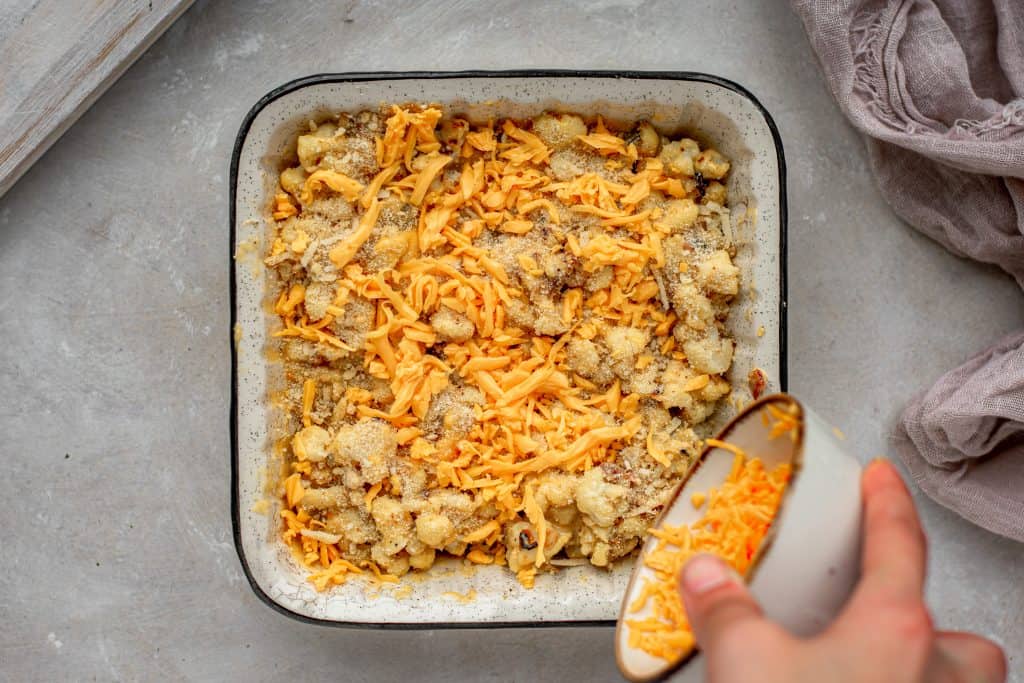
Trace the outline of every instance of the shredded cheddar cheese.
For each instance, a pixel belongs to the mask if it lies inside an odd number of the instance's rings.
[[[315,191],[319,188],[326,187],[343,195],[347,200],[352,201],[358,198],[363,187],[360,183],[345,175],[332,170],[318,170],[306,179],[303,192],[299,199],[304,205],[311,202]]]
[[[289,196],[285,193],[277,193],[275,197],[274,207],[272,213],[273,219],[279,221],[298,214],[298,210],[291,202]]]
[[[374,199],[370,204],[366,212],[360,220],[354,233],[329,252],[329,257],[332,263],[339,269],[344,268],[370,236],[380,212],[380,203]]]
[[[315,399],[317,383],[315,379],[307,379],[303,385],[302,408],[302,422],[305,427],[311,426],[312,422],[310,413]]]
[[[653,579],[645,577],[639,593],[627,608],[627,613],[638,617],[626,619],[629,646],[674,663],[694,649],[695,640],[678,591],[678,577],[687,560],[699,553],[716,553],[742,576],[746,575],[777,511],[792,471],[789,463],[781,463],[768,473],[759,459],[746,457],[742,450],[720,441],[708,440],[721,448],[735,452],[733,469],[721,486],[706,493],[694,493],[690,501],[695,509],[707,504],[703,517],[691,526],[663,526],[649,531],[658,540],[653,549],[642,557],[643,564],[654,572]]]
[[[682,175],[654,149],[598,121],[589,127],[576,117],[542,116],[528,123],[505,120],[474,127],[461,118],[446,118],[438,107],[413,105],[351,116],[313,127],[296,145],[300,165],[283,172],[269,212],[276,232],[265,261],[277,279],[270,306],[278,320],[271,332],[284,369],[284,389],[276,398],[290,422],[280,444],[283,460],[281,534],[320,591],[357,576],[387,584],[411,569],[426,569],[443,553],[475,565],[506,565],[526,588],[567,555],[603,566],[632,553],[643,525],[617,525],[616,518],[653,519],[651,504],[666,497],[701,443],[694,429],[730,390],[724,377],[733,348],[720,322],[736,287],[693,280],[704,258],[731,274],[729,243],[698,253],[681,228],[700,201],[694,179]],[[624,463],[650,473],[640,485],[623,474]],[[706,207],[700,225],[713,231],[723,218]],[[644,504],[617,492],[642,485]],[[687,355],[717,354],[708,370]]]

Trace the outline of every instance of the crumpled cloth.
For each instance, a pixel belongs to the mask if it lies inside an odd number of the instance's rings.
[[[1000,266],[1024,288],[1024,0],[793,0],[837,102],[852,124],[866,136],[870,162],[883,196],[901,218],[957,255]],[[927,495],[984,528],[1024,542],[1024,335],[1022,331],[1005,337],[942,377],[907,407],[898,426],[898,453],[917,483]]]

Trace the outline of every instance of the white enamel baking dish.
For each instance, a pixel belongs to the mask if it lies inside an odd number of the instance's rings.
[[[582,565],[537,577],[535,589],[525,591],[508,571],[499,567],[464,568],[461,561],[442,562],[424,575],[407,577],[398,597],[355,579],[326,593],[317,593],[277,537],[277,507],[265,504],[270,458],[267,387],[274,379],[275,366],[267,361],[264,272],[259,255],[264,254],[267,209],[281,165],[307,121],[392,103],[429,102],[477,120],[510,116],[522,119],[550,109],[602,115],[611,121],[648,119],[667,134],[686,131],[715,146],[733,161],[728,187],[735,216],[743,204],[752,220],[736,228],[737,259],[745,285],[729,322],[738,345],[732,374],[737,399],[748,400],[746,376],[756,366],[767,374],[767,391],[785,390],[785,169],[781,142],[771,117],[751,94],[735,83],[698,73],[511,71],[505,72],[330,74],[299,79],[270,92],[254,106],[242,123],[232,158],[230,219],[232,266],[232,497],[234,536],[242,566],[255,593],[271,607],[302,620],[336,625],[394,627],[522,626],[613,623],[634,562],[623,562],[610,572]],[[735,408],[725,405],[718,422],[728,420]]]

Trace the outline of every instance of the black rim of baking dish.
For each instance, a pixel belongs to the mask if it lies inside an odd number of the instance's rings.
[[[683,71],[573,70],[528,69],[497,71],[460,71],[362,72],[312,75],[294,80],[270,91],[253,106],[242,121],[235,143],[230,165],[229,218],[229,285],[230,311],[229,343],[231,354],[230,436],[231,454],[231,510],[234,544],[244,573],[252,589],[261,601],[277,612],[305,623],[337,627],[400,630],[521,628],[594,626],[613,627],[616,620],[514,621],[508,622],[353,622],[314,618],[294,611],[275,601],[259,585],[250,569],[243,547],[241,535],[241,516],[238,485],[239,461],[238,438],[238,359],[234,333],[237,317],[236,283],[234,257],[236,234],[236,193],[240,155],[253,121],[266,106],[281,97],[308,86],[329,83],[361,82],[420,79],[491,78],[589,78],[692,81],[713,84],[735,92],[749,100],[761,114],[771,133],[776,150],[779,178],[779,267],[779,390],[787,391],[787,230],[786,167],[781,137],[773,118],[757,98],[748,90],[734,81],[704,73]]]

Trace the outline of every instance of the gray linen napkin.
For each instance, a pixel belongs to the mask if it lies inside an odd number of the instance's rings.
[[[1024,0],[793,0],[840,108],[856,128],[865,135],[871,164],[883,195],[900,217],[959,256],[999,265],[1024,287]],[[914,399],[901,418],[900,455],[914,479],[929,496],[984,528],[1024,542],[1024,331],[1007,337],[942,377],[931,389]]]

